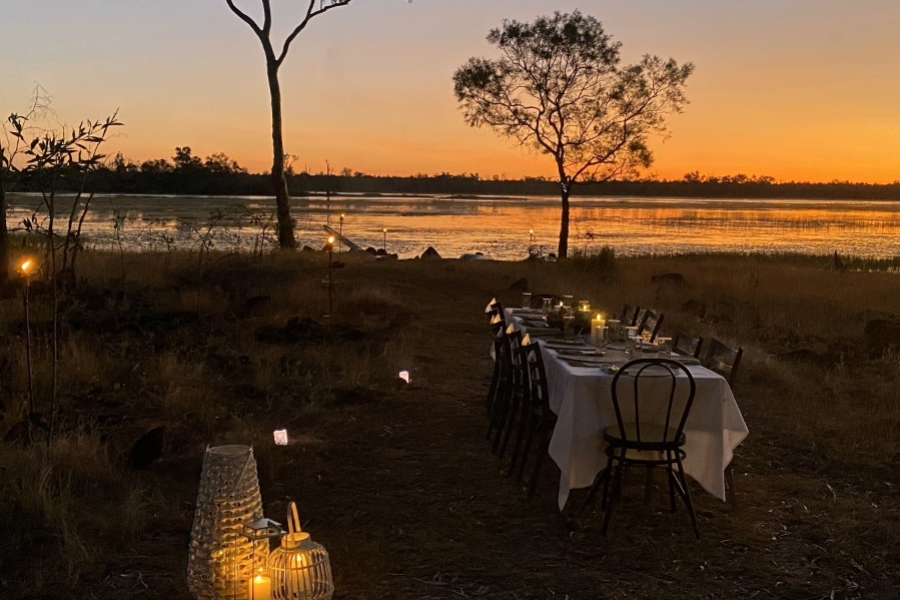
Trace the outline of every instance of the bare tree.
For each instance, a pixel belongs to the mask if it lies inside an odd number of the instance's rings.
[[[261,42],[265,55],[271,103],[272,121],[273,162],[271,174],[276,198],[279,246],[283,249],[292,249],[296,247],[292,219],[290,213],[289,196],[285,175],[285,155],[282,129],[282,103],[279,79],[279,70],[288,54],[291,44],[306,27],[312,19],[333,9],[350,4],[351,0],[298,0],[305,8],[301,15],[301,20],[283,42],[279,51],[276,51],[271,38],[273,20],[272,15],[271,0],[261,0],[264,15],[262,25],[258,24],[252,17],[236,6],[234,0],[226,0],[230,9],[251,28]]]
[[[571,15],[557,12],[551,17],[540,17],[532,23],[504,21],[502,27],[491,31],[486,39],[501,50],[502,56],[499,60],[472,58],[454,74],[455,92],[468,124],[474,127],[488,126],[502,136],[514,139],[521,145],[552,156],[556,164],[562,204],[562,211],[558,253],[561,259],[568,256],[570,198],[574,184],[584,180],[601,181],[632,176],[652,164],[653,157],[648,145],[650,136],[666,133],[666,116],[680,111],[687,102],[684,92],[685,82],[693,71],[693,64],[678,65],[674,60],[645,55],[638,64],[619,67],[621,44],[612,40],[598,20],[575,11]]]

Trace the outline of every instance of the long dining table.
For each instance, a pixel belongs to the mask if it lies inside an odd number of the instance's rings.
[[[540,344],[547,376],[550,408],[558,418],[550,443],[549,454],[561,471],[558,495],[559,510],[564,510],[572,489],[589,488],[607,463],[601,435],[605,428],[617,424],[612,396],[613,371],[606,364],[623,365],[627,360],[624,349],[611,345],[603,352],[603,357],[584,358],[585,363],[568,356],[544,336],[535,335],[534,339]],[[709,493],[725,501],[725,471],[732,459],[734,451],[748,435],[749,431],[726,378],[685,357],[684,362],[694,379],[696,388],[693,404],[684,429],[686,437],[684,467],[687,474]],[[663,417],[668,396],[660,380],[659,393],[655,395],[652,383],[646,390],[648,403],[657,407],[650,409],[643,418]],[[543,333],[540,327],[530,327],[534,313],[516,309],[506,309],[508,322],[525,331],[535,334]]]

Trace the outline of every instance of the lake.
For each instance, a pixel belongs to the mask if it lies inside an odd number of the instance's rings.
[[[611,245],[619,256],[707,252],[785,252],[807,254],[840,254],[871,258],[887,258],[899,255],[900,202],[884,201],[672,199],[668,198],[584,198],[573,199],[570,248],[590,252]],[[534,243],[546,252],[555,252],[559,228],[559,200],[551,197],[454,199],[427,197],[358,195],[326,198],[294,199],[297,243],[321,249],[326,236],[322,227],[327,221],[336,229],[341,228],[339,214],[344,213],[343,234],[363,247],[381,248],[386,241],[387,250],[408,259],[433,246],[444,258],[478,250],[493,259],[514,260],[525,258],[534,230]],[[275,245],[272,197],[226,197],[105,195],[95,197],[82,234],[89,247],[108,249],[122,247],[129,251],[197,248],[206,239],[219,251],[246,251]],[[10,198],[10,225],[18,228],[21,220],[30,216],[41,201],[36,195],[13,194]],[[60,213],[71,200],[63,197]],[[46,214],[38,212],[38,222],[46,221]]]

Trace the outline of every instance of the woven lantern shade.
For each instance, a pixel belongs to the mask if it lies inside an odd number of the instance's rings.
[[[324,547],[312,541],[308,533],[301,530],[295,504],[291,503],[288,518],[290,532],[282,538],[281,547],[270,553],[268,566],[272,584],[272,600],[330,600],[334,592],[334,588],[329,556]]]
[[[251,446],[230,445],[208,448],[205,453],[191,537],[188,567],[188,587],[197,600],[248,600],[250,582],[254,562],[265,564],[269,549],[267,540],[254,541],[242,535],[244,523],[263,517],[262,504],[257,475],[257,467]]]

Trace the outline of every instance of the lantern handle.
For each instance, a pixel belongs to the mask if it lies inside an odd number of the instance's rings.
[[[295,502],[291,502],[289,506],[289,511],[287,516],[289,529],[289,533],[293,534],[302,532],[302,530]]]

